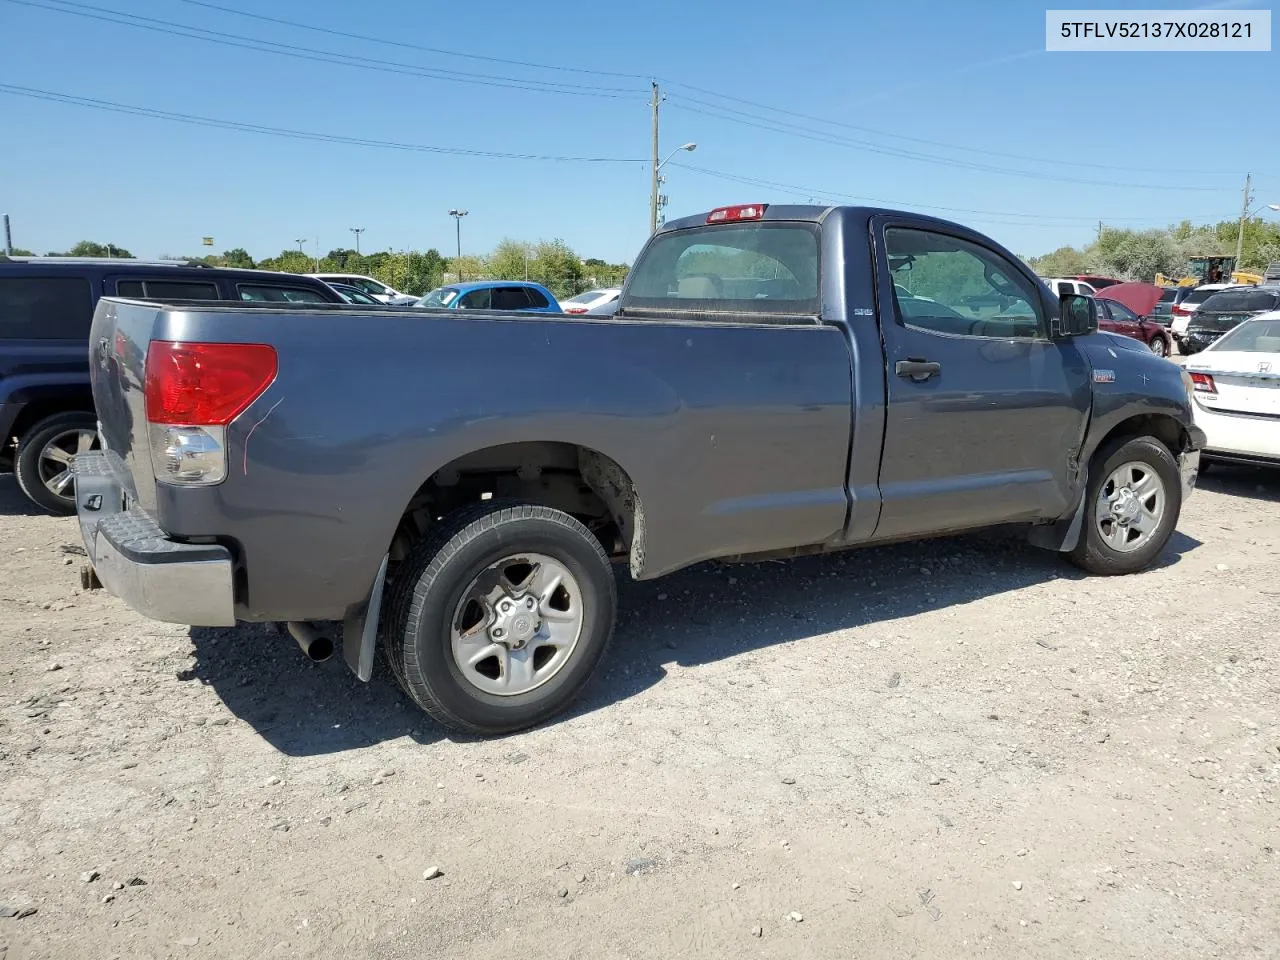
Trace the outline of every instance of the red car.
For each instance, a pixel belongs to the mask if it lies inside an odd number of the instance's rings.
[[[1139,340],[1146,344],[1155,355],[1168,358],[1172,349],[1172,339],[1166,328],[1157,322],[1141,317],[1119,301],[1099,297],[1095,299],[1098,309],[1099,330],[1121,335]]]

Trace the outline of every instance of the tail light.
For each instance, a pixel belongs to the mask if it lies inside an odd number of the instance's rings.
[[[1207,373],[1191,371],[1189,375],[1195,392],[1200,393],[1217,394],[1217,389],[1214,379],[1211,375]]]
[[[757,220],[762,218],[768,205],[764,204],[748,204],[716,208],[709,213],[706,220],[708,224],[734,221]]]
[[[573,307],[568,307],[564,309],[564,313],[569,314],[587,314],[587,307],[575,306]]]
[[[1174,304],[1171,309],[1171,314],[1174,316],[1189,316],[1193,311],[1179,304]]]
[[[185,485],[212,485],[226,478],[226,427],[265,391],[277,375],[277,356],[272,346],[261,344],[153,342],[149,345],[146,361],[144,392],[153,467],[158,480]]]

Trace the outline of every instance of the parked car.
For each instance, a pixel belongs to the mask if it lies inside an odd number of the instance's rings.
[[[327,284],[346,302],[363,305],[380,305],[384,303],[356,287],[334,281]]]
[[[1207,435],[1203,455],[1207,460],[1252,463],[1280,466],[1280,311],[1271,311],[1244,321],[1226,333],[1187,363],[1187,370],[1194,384],[1195,418]]]
[[[1117,301],[1100,297],[1096,299],[1100,330],[1118,334],[1138,340],[1147,345],[1151,352],[1160,357],[1168,357],[1172,351],[1173,345],[1172,338],[1166,329],[1158,323],[1141,317],[1124,304]]]
[[[437,288],[416,302],[416,306],[425,308],[471,310],[484,310],[559,313],[563,312],[554,295],[546,288],[534,282],[501,280],[497,281],[479,281],[451,284]]]
[[[1175,287],[1165,287],[1159,300],[1153,307],[1147,318],[1168,328],[1173,321],[1172,313],[1173,308],[1192,288]]]
[[[413,295],[402,293],[375,279],[364,275],[333,273],[316,273],[307,275],[328,283],[337,283],[357,288],[380,302],[390,304],[407,304],[415,302],[420,298]]]
[[[319,280],[273,272],[215,268],[196,262],[125,259],[0,257],[0,470],[12,468],[26,497],[52,513],[73,513],[74,501],[69,463],[73,454],[97,447],[96,419],[90,388],[89,333],[93,310],[100,296],[169,300],[212,300],[340,303],[342,298]]]
[[[587,291],[560,302],[563,312],[569,314],[600,314],[601,309],[616,304],[622,288],[606,288]]]
[[[789,557],[1014,523],[1095,575],[1145,570],[1163,550],[1195,481],[1203,435],[1193,421],[1188,378],[1135,341],[1099,333],[1092,298],[1053,295],[1013,254],[977,232],[932,217],[869,208],[746,204],[666,223],[649,239],[623,289],[616,322],[555,314],[509,322],[497,311],[436,311],[432,323],[378,311],[376,339],[352,335],[369,324],[356,307],[246,305],[204,310],[103,300],[94,319],[93,339],[120,345],[92,375],[106,448],[74,459],[81,533],[99,582],[151,618],[212,626],[281,620],[312,658],[328,655],[340,620],[344,658],[362,680],[371,676],[376,643],[409,697],[445,725],[487,735],[519,730],[559,714],[597,671],[611,636],[616,600],[611,556],[646,581],[705,560]],[[338,391],[329,372],[340,366],[346,379]]]
[[[1040,278],[1056,295],[1074,294],[1078,295],[1093,296],[1096,292],[1096,288],[1084,281],[1073,278]]]
[[[1238,288],[1220,291],[1205,299],[1190,319],[1181,345],[1183,353],[1194,354],[1206,348],[1227,332],[1248,319],[1280,308],[1280,287],[1246,286]]]
[[[1096,290],[1099,290],[1125,282],[1118,279],[1099,275],[1076,275],[1071,279],[1086,282]]]
[[[1184,354],[1189,352],[1183,349],[1183,338],[1193,315],[1207,298],[1220,291],[1233,288],[1235,284],[1217,283],[1219,284],[1206,284],[1192,288],[1181,288],[1187,292],[1177,299],[1171,309],[1170,333],[1178,347],[1178,352]]]

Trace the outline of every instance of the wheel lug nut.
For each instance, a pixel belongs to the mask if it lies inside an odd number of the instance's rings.
[[[494,628],[492,631],[492,637],[497,638],[503,637],[504,633],[503,629],[499,628]]]
[[[525,605],[530,609],[532,609],[536,606],[534,598],[530,597],[526,599]]]

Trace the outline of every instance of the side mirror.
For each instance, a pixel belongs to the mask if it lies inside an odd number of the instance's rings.
[[[1060,298],[1060,306],[1059,317],[1055,323],[1054,339],[1063,339],[1091,334],[1098,330],[1098,314],[1096,304],[1092,297],[1078,294],[1062,294]]]

